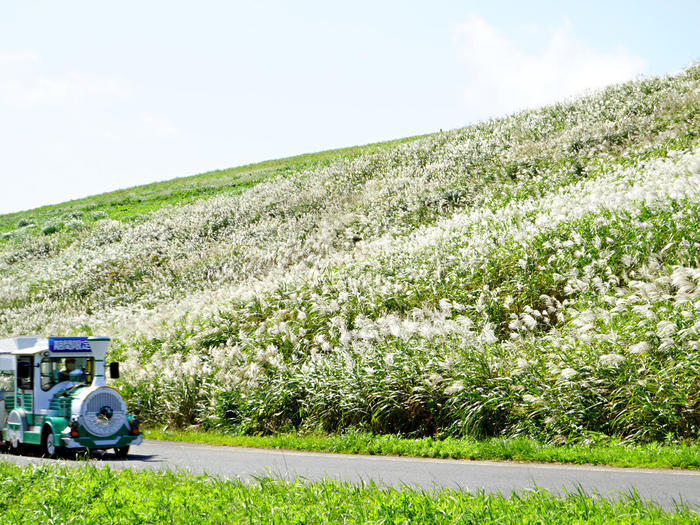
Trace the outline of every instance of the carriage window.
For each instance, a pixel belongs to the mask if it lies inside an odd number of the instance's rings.
[[[15,375],[14,371],[0,370],[0,393],[5,392],[14,391],[15,387]]]
[[[94,370],[94,362],[92,357],[62,357],[60,358],[46,358],[41,361],[40,373],[42,390],[46,391],[50,389],[58,383],[68,381],[75,383],[91,383]]]
[[[33,390],[33,379],[34,375],[33,362],[34,362],[33,357],[29,356],[27,357],[18,357],[17,362],[18,373],[20,368],[24,366],[28,366],[30,373],[29,377],[23,378],[19,377],[19,373],[18,376],[17,385],[19,389],[26,390]],[[21,363],[26,363],[24,365]]]

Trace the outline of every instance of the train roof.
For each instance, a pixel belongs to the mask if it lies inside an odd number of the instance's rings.
[[[71,354],[85,352],[93,352],[95,349],[91,343],[100,341],[109,342],[111,338],[105,337],[44,337],[37,335],[23,336],[3,339],[0,339],[0,353],[4,354],[23,355],[32,355],[48,350],[55,354],[62,353]]]

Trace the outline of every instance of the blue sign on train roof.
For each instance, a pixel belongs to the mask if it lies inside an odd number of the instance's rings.
[[[81,352],[91,352],[92,350],[87,337],[49,337],[49,351],[56,353]]]

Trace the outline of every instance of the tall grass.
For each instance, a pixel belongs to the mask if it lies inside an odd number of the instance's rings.
[[[0,332],[99,333],[115,337],[113,357],[124,360],[122,388],[132,408],[148,421],[178,426],[196,425],[244,433],[360,430],[409,436],[529,436],[552,444],[614,435],[628,442],[696,440],[700,431],[700,272],[698,268],[700,200],[700,66],[676,76],[654,78],[616,86],[586,98],[281,173],[233,195],[222,195],[157,210],[129,222],[105,219],[58,236],[19,234],[0,246]]]

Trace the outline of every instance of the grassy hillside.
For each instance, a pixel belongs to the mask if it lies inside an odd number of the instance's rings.
[[[199,424],[250,433],[316,429],[339,432],[349,428],[407,435],[471,436],[512,435],[533,437],[555,443],[614,435],[630,441],[697,439],[700,428],[700,236],[700,66],[676,76],[655,78],[616,86],[585,98],[407,142],[304,159],[258,169],[247,168],[131,190],[144,198],[134,208],[92,222],[83,220],[91,199],[59,209],[62,216],[84,205],[82,224],[65,222],[54,231],[44,224],[58,208],[5,217],[4,224],[34,221],[37,226],[15,229],[0,245],[0,332],[6,334],[37,332],[56,334],[98,333],[115,337],[114,355],[125,361],[122,387],[132,407],[149,421],[181,426]],[[107,211],[114,196],[92,202]]]
[[[403,139],[326,151],[267,161],[129,188],[26,211],[0,215],[0,243],[15,238],[22,239],[32,235],[52,235],[66,230],[63,241],[70,242],[73,237],[71,230],[90,228],[97,222],[107,218],[124,222],[143,220],[143,215],[169,205],[180,205],[216,195],[233,195],[262,181],[283,174],[320,166],[335,161],[394,147],[400,144],[416,140],[422,137],[412,137]]]

